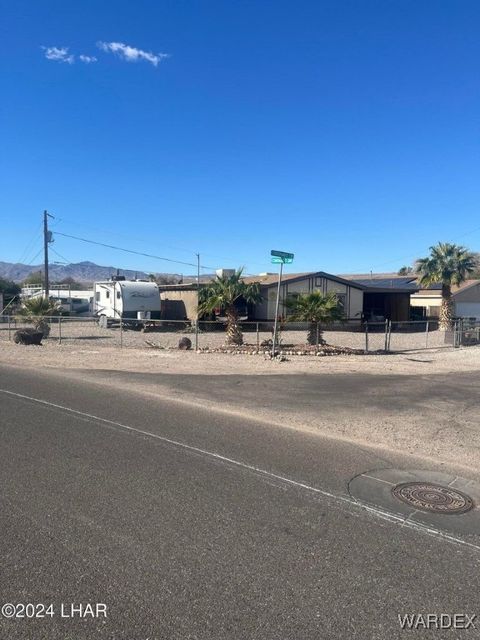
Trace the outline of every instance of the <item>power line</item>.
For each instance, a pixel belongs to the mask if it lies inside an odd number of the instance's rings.
[[[117,231],[113,231],[110,229],[106,229],[93,226],[81,221],[81,225],[82,227],[95,232],[107,233],[111,236],[116,236],[116,237],[145,243],[147,242],[144,238],[140,238],[135,236],[118,233]],[[164,248],[170,249],[174,251],[178,251],[192,255],[195,255],[195,252],[189,249],[181,248],[168,244],[163,244]],[[72,221],[66,218],[57,218],[57,224],[61,222],[66,222],[68,226],[79,227],[76,220]]]
[[[27,244],[20,257],[18,260],[18,263],[22,263],[22,261],[26,259],[33,248],[36,242],[41,236],[41,231],[42,223],[40,223],[30,240]]]
[[[63,260],[64,260],[66,264],[71,264],[71,260],[70,262],[66,257],[62,255],[52,247],[50,247],[50,251],[52,251],[52,252]]]
[[[33,261],[42,253],[43,249],[43,246],[38,252],[27,264],[28,266],[32,265]]]
[[[180,264],[186,266],[197,267],[197,264],[183,261],[176,260],[151,254],[140,252],[133,250],[92,240],[55,231],[55,234],[80,241],[127,253],[160,260],[176,264]],[[215,267],[201,265],[201,269],[215,269]]]

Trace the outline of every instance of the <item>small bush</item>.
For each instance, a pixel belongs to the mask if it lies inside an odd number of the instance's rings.
[[[42,332],[37,330],[34,328],[26,328],[18,330],[14,333],[14,341],[16,344],[31,345],[41,345],[41,341],[44,336]]]

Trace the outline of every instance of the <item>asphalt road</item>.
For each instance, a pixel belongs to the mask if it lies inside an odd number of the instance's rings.
[[[348,497],[348,481],[357,474],[373,469],[412,467],[407,455],[380,456],[376,450],[274,427],[246,419],[178,404],[170,398],[154,397],[72,380],[65,376],[0,367],[0,534],[0,603],[53,603],[53,616],[33,619],[0,617],[0,639],[66,640],[115,638],[119,640],[188,639],[303,640],[360,638],[368,640],[409,637],[399,626],[399,614],[455,614],[480,615],[480,550],[427,531],[400,525],[383,514],[364,510]],[[413,638],[480,638],[480,618],[475,629],[448,631],[409,631]],[[70,603],[105,603],[108,617],[60,617],[70,612]]]

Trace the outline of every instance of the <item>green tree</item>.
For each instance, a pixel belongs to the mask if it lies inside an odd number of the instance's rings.
[[[414,271],[413,267],[408,266],[404,266],[400,268],[397,275],[401,276],[405,276],[413,273]]]
[[[23,280],[22,285],[43,285],[43,275],[41,271],[36,271],[38,272],[33,272],[31,273]]]
[[[20,293],[21,289],[19,285],[15,282],[0,278],[0,291],[3,295],[3,307],[11,306],[12,302]],[[0,312],[3,310],[0,308]]]
[[[68,285],[71,291],[72,290],[82,290],[85,286],[85,284],[83,284],[77,281],[73,278],[69,276],[58,281],[52,282],[50,286],[54,287],[57,285]]]
[[[57,316],[61,314],[61,306],[56,302],[51,300],[47,300],[43,297],[37,296],[24,300],[20,309],[18,315],[24,318],[27,322],[31,322],[37,330],[42,332],[45,338],[49,336],[50,328],[46,318],[53,316]]]
[[[317,326],[327,325],[345,318],[342,310],[339,305],[339,301],[335,292],[330,292],[324,295],[319,291],[315,291],[307,294],[302,294],[297,297],[286,300],[285,305],[290,312],[288,317],[288,321],[304,322],[309,323],[309,327],[307,337],[308,344],[315,345],[317,340]],[[322,336],[322,332],[319,328],[319,344],[326,344]]]
[[[199,315],[204,315],[211,314],[214,310],[221,309],[226,313],[227,323],[226,340],[227,344],[239,345],[243,344],[243,336],[239,324],[239,316],[236,304],[240,299],[247,303],[256,303],[261,301],[260,287],[259,283],[255,283],[249,284],[245,283],[242,277],[242,269],[238,269],[232,276],[217,276],[215,280],[203,288],[199,290],[199,302],[198,309]]]
[[[445,330],[452,327],[454,316],[454,305],[452,299],[451,285],[461,285],[478,267],[476,255],[468,251],[465,247],[449,243],[438,243],[437,245],[430,247],[430,255],[416,261],[416,272],[419,276],[420,285],[427,287],[433,284],[442,284],[442,300],[439,319],[440,328]]]

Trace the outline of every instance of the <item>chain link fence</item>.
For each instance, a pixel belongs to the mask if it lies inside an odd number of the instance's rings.
[[[197,323],[185,320],[114,321],[105,319],[101,322],[96,318],[63,316],[38,319],[15,316],[0,316],[0,344],[4,341],[13,341],[17,330],[35,327],[40,319],[49,326],[44,340],[51,344],[90,347],[149,348],[174,349],[179,347],[179,342],[183,337],[189,340],[193,349],[209,350],[242,349],[251,351],[268,352],[272,347],[274,321],[256,322],[241,322],[238,326],[244,340],[242,346],[227,345],[226,324],[218,321],[201,321]],[[317,352],[327,349],[326,345],[349,352],[374,353],[402,352],[432,349],[460,347],[480,344],[480,322],[475,320],[457,320],[450,331],[439,330],[438,321],[433,320],[402,322],[362,322],[359,318],[327,325],[293,322],[280,322],[277,346],[278,352],[291,353]]]

